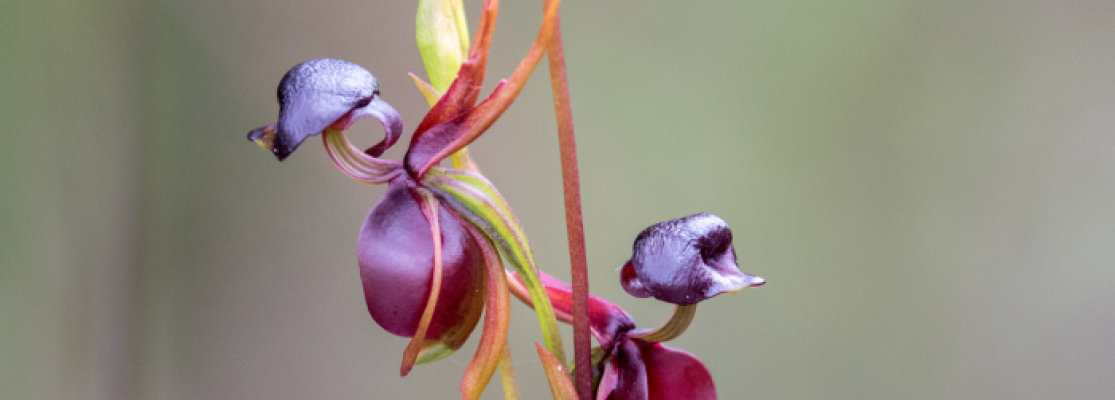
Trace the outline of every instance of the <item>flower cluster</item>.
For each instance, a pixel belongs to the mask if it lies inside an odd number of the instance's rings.
[[[372,208],[361,226],[357,243],[357,259],[367,307],[373,320],[389,333],[411,339],[403,354],[400,373],[405,376],[414,365],[437,361],[462,347],[485,315],[479,347],[464,374],[461,387],[463,398],[477,399],[501,362],[506,361],[510,293],[535,309],[546,346],[538,348],[556,397],[573,398],[557,321],[573,321],[572,288],[537,269],[527,238],[506,201],[468,158],[465,147],[488,129],[512,103],[543,54],[555,29],[559,0],[548,1],[543,21],[533,46],[514,73],[482,101],[478,102],[498,6],[497,0],[486,0],[475,40],[470,48],[459,0],[420,0],[418,38],[433,86],[411,75],[432,106],[415,130],[402,161],[379,158],[400,139],[404,125],[397,111],[382,98],[376,78],[359,65],[337,59],[316,59],[295,65],[282,77],[277,92],[280,109],[278,122],[250,131],[248,138],[284,161],[310,136],[321,134],[330,158],[343,173],[362,183],[387,185],[386,193]],[[710,373],[693,355],[661,344],[680,335],[692,320],[697,302],[765,282],[737,269],[730,228],[721,219],[709,214],[698,214],[650,226],[637,237],[631,259],[622,267],[622,286],[635,297],[650,297],[676,304],[674,317],[659,329],[635,329],[634,319],[616,305],[594,296],[589,299],[589,325],[600,346],[593,351],[596,399],[714,399],[716,395]],[[363,117],[372,117],[383,123],[385,138],[366,150],[356,149],[343,132]],[[438,166],[446,157],[452,157],[454,169]]]
[[[589,312],[592,332],[601,347],[594,349],[594,372],[598,379],[596,393],[597,400],[717,399],[716,391],[710,374],[703,364],[691,354],[662,344],[681,335],[693,319],[697,303],[723,293],[735,293],[745,288],[763,285],[766,281],[759,277],[741,272],[736,265],[731,231],[725,222],[715,215],[701,213],[652,225],[640,233],[635,241],[631,259],[623,265],[622,282],[628,293],[638,297],[653,297],[677,305],[670,321],[656,329],[636,329],[633,318],[617,306],[599,297],[590,297]],[[542,279],[560,319],[571,322],[572,298],[570,285],[543,273]],[[513,281],[512,292],[529,304],[523,289]]]

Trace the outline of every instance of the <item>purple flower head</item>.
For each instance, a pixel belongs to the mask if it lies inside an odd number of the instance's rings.
[[[315,135],[330,127],[338,131],[344,131],[357,120],[367,116],[375,117],[383,123],[386,133],[384,141],[369,149],[369,155],[378,156],[396,141],[402,130],[402,120],[394,108],[380,98],[377,80],[370,72],[353,63],[336,59],[315,59],[295,65],[282,78],[277,90],[280,111],[278,123],[253,130],[248,136],[249,140],[271,150],[280,161],[288,157],[308,136]]]
[[[727,224],[719,217],[706,213],[700,213],[652,225],[642,231],[635,240],[632,258],[622,267],[621,281],[625,290],[633,296],[641,298],[651,297],[678,305],[692,305],[725,292],[732,293],[748,287],[763,285],[766,281],[761,278],[741,272],[736,265],[736,256],[732,242],[732,233]]]

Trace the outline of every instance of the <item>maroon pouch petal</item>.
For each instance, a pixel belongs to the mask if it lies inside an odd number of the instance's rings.
[[[358,260],[367,305],[372,318],[387,331],[402,337],[410,337],[414,335],[429,295],[433,266],[433,245],[429,226],[404,178],[392,180],[388,191],[371,211],[362,226],[358,242]],[[482,285],[484,264],[478,248],[457,220],[443,207],[439,207],[442,238],[443,280],[435,312],[427,332],[426,338],[438,338],[453,327],[467,320],[476,302],[470,300],[474,287]]]
[[[648,390],[650,395],[649,400],[669,400],[676,399],[699,400],[716,400],[717,396],[712,378],[706,367],[696,358],[687,352],[665,346],[660,343],[648,343],[639,341],[642,357],[646,370]]]

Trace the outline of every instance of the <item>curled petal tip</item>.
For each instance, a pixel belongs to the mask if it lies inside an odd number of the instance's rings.
[[[385,138],[380,142],[368,149],[367,154],[374,157],[378,157],[396,142],[401,135],[403,128],[403,120],[399,113],[389,104],[376,95],[371,100],[358,114],[356,118],[364,115],[368,115],[374,117],[382,123],[385,133]]]

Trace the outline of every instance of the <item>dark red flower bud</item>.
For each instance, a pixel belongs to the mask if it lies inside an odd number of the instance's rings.
[[[430,293],[434,258],[430,225],[422,213],[416,195],[405,180],[393,180],[386,194],[369,213],[361,229],[358,241],[358,260],[367,306],[372,317],[384,330],[403,337],[414,336]],[[443,279],[434,313],[425,338],[438,338],[451,328],[466,321],[473,323],[483,306],[484,288],[484,264],[481,252],[458,218],[442,206],[438,206],[442,245]]]
[[[635,240],[633,255],[623,268],[621,278],[624,289],[633,296],[642,298],[651,297],[679,305],[691,305],[725,292],[735,292],[747,287],[762,285],[765,281],[761,278],[741,272],[736,265],[736,257],[732,242],[732,234],[727,224],[719,217],[705,212],[656,224],[642,231]]]

